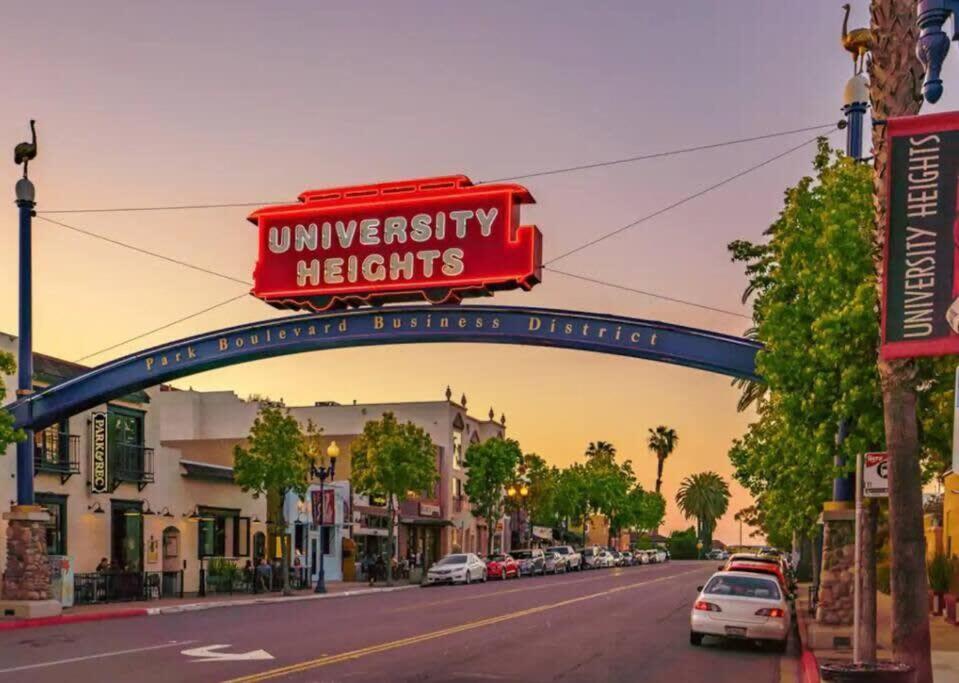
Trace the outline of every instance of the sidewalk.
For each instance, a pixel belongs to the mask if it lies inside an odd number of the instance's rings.
[[[65,608],[61,616],[55,617],[22,620],[0,619],[0,631],[62,624],[171,614],[220,608],[298,601],[343,598],[404,590],[419,586],[405,581],[397,581],[392,588],[382,584],[372,587],[360,582],[328,582],[326,594],[316,594],[311,590],[294,591],[290,596],[284,596],[280,593],[217,595],[203,597],[177,598],[119,603],[108,603],[78,606]]]
[[[959,680],[959,627],[947,623],[944,618],[930,615],[930,631],[932,646],[932,658],[935,681],[948,681]],[[838,650],[811,650],[807,648],[806,625],[813,619],[807,615],[808,602],[804,597],[796,602],[803,661],[804,683],[814,683],[818,681],[818,664],[830,661],[852,661],[852,649]],[[891,634],[891,596],[881,593],[877,593],[877,656],[879,660],[892,659]],[[799,595],[806,595],[805,583]]]

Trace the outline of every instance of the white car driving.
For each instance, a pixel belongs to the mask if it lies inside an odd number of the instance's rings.
[[[705,586],[698,589],[700,593],[691,611],[690,624],[690,644],[699,646],[706,635],[735,639],[753,640],[771,644],[779,652],[785,651],[791,624],[790,606],[775,577],[746,572],[724,571],[713,574]]]
[[[441,583],[462,583],[469,584],[474,581],[486,581],[487,575],[486,563],[473,553],[454,553],[446,556],[430,567],[427,573],[426,585]]]

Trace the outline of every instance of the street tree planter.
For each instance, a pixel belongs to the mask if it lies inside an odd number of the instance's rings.
[[[946,621],[951,624],[957,625],[957,594],[947,593],[944,595],[945,615]]]
[[[944,593],[928,590],[929,598],[929,611],[934,616],[942,616],[944,609]]]
[[[913,667],[905,664],[890,662],[877,662],[875,665],[844,663],[824,664],[820,666],[820,674],[823,681],[831,681],[835,683],[893,683],[912,683]]]

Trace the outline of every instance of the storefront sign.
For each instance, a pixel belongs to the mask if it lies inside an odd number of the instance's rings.
[[[882,358],[937,356],[959,353],[959,278],[956,274],[959,233],[957,222],[957,182],[959,178],[959,112],[890,119],[887,124],[889,152],[889,201],[883,274],[882,337]]]
[[[541,235],[536,227],[520,225],[520,206],[534,201],[527,189],[517,184],[474,185],[466,176],[460,175],[302,192],[298,204],[265,207],[252,213],[248,219],[258,225],[258,260],[255,268],[253,294],[279,308],[323,310],[337,306],[427,299],[433,303],[456,302],[467,296],[485,295],[495,290],[533,287],[541,280]]]
[[[311,490],[312,516],[313,524],[317,526],[321,525],[336,525],[335,495],[335,490],[328,488],[322,491],[315,489]],[[321,492],[322,494],[322,509],[321,506]]]
[[[105,493],[109,491],[108,435],[107,414],[103,412],[92,413],[92,436],[91,459],[92,463],[91,470],[91,493]]]
[[[440,517],[441,511],[439,505],[420,502],[419,505],[419,512],[420,516],[429,517]]]
[[[863,462],[863,497],[888,497],[888,453],[866,453]]]
[[[551,528],[547,527],[537,526],[532,526],[532,533],[533,537],[552,542],[553,540],[553,533]]]

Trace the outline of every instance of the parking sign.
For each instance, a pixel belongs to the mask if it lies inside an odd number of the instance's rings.
[[[863,497],[879,498],[888,496],[888,453],[866,453],[864,457],[863,470]]]

